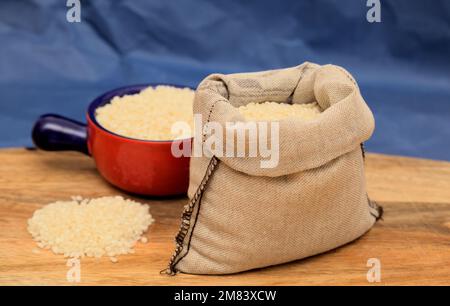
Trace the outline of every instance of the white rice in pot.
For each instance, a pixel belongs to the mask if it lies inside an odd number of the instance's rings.
[[[193,110],[194,91],[189,88],[179,88],[161,85],[154,87],[149,87],[134,95],[126,95],[122,97],[114,97],[111,102],[101,107],[96,110],[96,118],[99,124],[106,129],[116,134],[127,137],[142,140],[172,140],[177,137],[188,138],[192,136],[191,134],[181,135],[173,135],[171,129],[173,124],[180,121],[188,123],[193,131]]]

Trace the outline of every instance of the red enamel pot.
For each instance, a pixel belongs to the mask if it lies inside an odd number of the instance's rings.
[[[87,125],[68,118],[53,114],[47,114],[40,117],[34,125],[32,136],[34,143],[38,148],[49,151],[61,151],[74,150],[92,156],[95,161],[97,169],[104,178],[113,185],[129,193],[152,196],[166,196],[181,195],[187,192],[189,177],[189,157],[174,157],[171,151],[172,141],[150,141],[133,139],[118,135],[100,126],[95,117],[95,112],[97,108],[110,102],[113,97],[139,93],[143,89],[149,86],[155,86],[160,84],[149,84],[124,87],[110,91],[96,98],[89,106],[87,113]],[[161,84],[177,87],[183,87],[170,84]]]

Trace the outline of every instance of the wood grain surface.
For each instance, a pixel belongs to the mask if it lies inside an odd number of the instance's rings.
[[[119,263],[112,263],[106,258],[98,259],[82,259],[81,264],[81,285],[419,285],[450,285],[450,163],[373,154],[368,154],[366,163],[369,195],[385,207],[384,220],[379,222],[369,233],[353,243],[327,253],[307,259],[277,266],[226,276],[203,276],[179,274],[173,277],[159,274],[166,266],[174,247],[173,238],[179,227],[180,215],[187,198],[167,199],[135,198],[141,202],[148,203],[152,214],[156,220],[147,233],[150,243],[137,245],[135,254],[119,257]],[[52,153],[19,149],[0,150],[0,285],[33,285],[74,285],[67,281],[66,274],[69,269],[64,258],[47,251],[34,252],[35,245],[27,231],[27,221],[36,210],[53,201],[68,199],[72,196],[94,197],[122,194],[99,177],[92,159],[76,153]],[[372,284],[367,281],[367,260],[375,257],[381,261],[381,283]]]

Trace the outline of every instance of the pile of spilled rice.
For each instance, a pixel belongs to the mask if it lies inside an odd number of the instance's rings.
[[[36,211],[28,223],[28,230],[40,248],[50,250],[56,254],[61,254],[68,258],[99,257],[108,256],[112,262],[118,262],[117,256],[134,253],[134,247],[138,241],[142,243],[147,243],[147,238],[143,235],[154,221],[149,212],[148,206],[119,196],[111,197],[104,197],[93,199],[83,199],[78,196],[69,201],[59,201],[48,205]]]

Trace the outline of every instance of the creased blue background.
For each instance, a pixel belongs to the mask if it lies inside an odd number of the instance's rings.
[[[377,126],[374,136],[366,145],[372,151],[450,160],[450,1],[442,0],[382,0],[382,23],[371,24],[366,21],[366,0],[263,1],[111,0],[82,1],[82,23],[74,24],[66,22],[66,0],[0,0],[0,147],[31,145],[30,130],[35,118],[41,113],[54,112],[83,120],[85,108],[94,97],[107,90],[124,85],[149,82],[170,82],[195,86],[202,78],[213,72],[227,73],[262,70],[296,65],[307,60],[323,64],[331,63],[345,66],[358,80],[363,94],[375,114]]]

